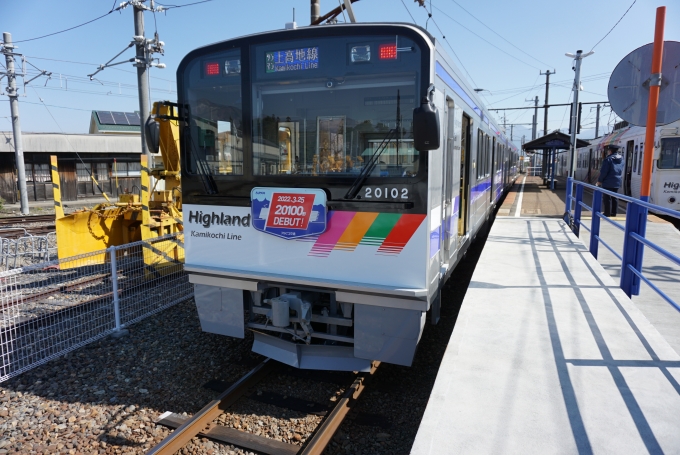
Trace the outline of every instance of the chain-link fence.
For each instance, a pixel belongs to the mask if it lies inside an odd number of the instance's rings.
[[[0,382],[8,379],[105,336],[122,330],[129,325],[193,296],[193,289],[183,268],[184,257],[183,234],[173,234],[147,241],[137,242],[83,255],[28,266],[0,273]]]

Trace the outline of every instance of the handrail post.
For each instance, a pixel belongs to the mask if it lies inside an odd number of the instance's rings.
[[[639,206],[637,215],[638,219],[638,234],[645,239],[646,232],[648,209],[645,207]],[[635,261],[634,268],[637,270],[642,271],[643,258],[644,254],[644,244],[638,241],[635,241],[635,245],[636,249],[635,254]],[[641,280],[639,276],[634,275],[632,285],[632,295],[639,295],[640,291]]]
[[[640,282],[639,278],[633,272],[628,269],[628,264],[640,272],[642,268],[642,264],[644,245],[633,238],[631,234],[636,233],[644,238],[646,230],[646,223],[647,209],[634,203],[628,203],[626,213],[626,223],[625,225],[620,286],[625,293],[630,297],[639,294]]]
[[[120,304],[117,271],[117,248],[114,246],[109,249],[111,272],[111,280],[112,286],[113,304],[115,325],[113,335],[115,337],[120,337],[125,335],[129,332],[123,329],[121,322],[120,311]]]
[[[583,185],[577,184],[576,189],[576,201],[574,209],[574,232],[577,237],[579,237],[581,220],[581,216],[582,208],[580,204],[583,199]]]
[[[567,179],[566,194],[566,204],[565,213],[570,214],[571,214],[571,198],[573,182],[573,177],[569,176]]]
[[[602,198],[602,194],[597,188],[593,193],[592,218],[591,222],[590,243],[590,252],[596,260],[598,256],[599,240],[598,240],[600,229],[600,217],[598,216],[601,211]]]

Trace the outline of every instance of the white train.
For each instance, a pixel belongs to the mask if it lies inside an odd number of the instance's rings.
[[[177,72],[181,122],[182,183],[186,262],[203,331],[244,338],[245,329],[254,332],[254,351],[299,368],[366,371],[374,360],[410,366],[429,311],[437,323],[441,288],[477,234],[484,228],[500,198],[517,177],[518,153],[435,38],[424,29],[411,24],[371,24],[343,24],[268,32],[217,43],[192,51],[183,60]]]
[[[602,161],[605,156],[605,147],[610,144],[620,146],[625,165],[622,185],[619,189],[619,193],[634,197],[639,199],[642,176],[642,164],[645,136],[645,128],[636,126],[624,125],[609,134],[591,141],[589,146],[578,149],[575,179],[594,184],[597,180]],[[680,210],[680,120],[671,124],[655,128],[654,153],[651,182],[650,202],[657,205],[676,210]],[[567,160],[557,160],[564,172]]]

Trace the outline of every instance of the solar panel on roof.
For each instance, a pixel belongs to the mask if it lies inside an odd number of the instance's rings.
[[[129,125],[138,126],[139,126],[141,122],[138,113],[134,112],[130,113],[125,113],[129,123]]]
[[[124,112],[111,112],[112,115],[116,125],[128,125],[129,123],[126,116]]]
[[[105,125],[114,125],[115,123],[113,117],[109,111],[96,111],[99,121],[100,124]]]

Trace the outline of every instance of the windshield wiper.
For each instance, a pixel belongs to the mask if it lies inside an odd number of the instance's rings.
[[[345,195],[345,199],[354,199],[360,190],[364,182],[373,171],[378,162],[379,157],[387,147],[394,136],[396,138],[397,156],[398,159],[399,141],[399,137],[401,130],[400,99],[400,92],[398,89],[397,92],[396,128],[390,130],[379,146],[370,158]]]
[[[210,195],[213,195],[218,193],[216,184],[209,165],[202,150],[199,152],[198,147],[196,147],[190,133],[190,126],[186,126],[184,132],[185,139],[190,145],[190,155],[193,159],[197,172],[201,179],[206,193]]]
[[[396,137],[397,129],[390,129],[387,135],[365,165],[360,173],[355,180],[345,196],[345,199],[354,199],[360,190],[364,182],[373,171],[378,162],[379,157],[387,147],[394,136]]]

